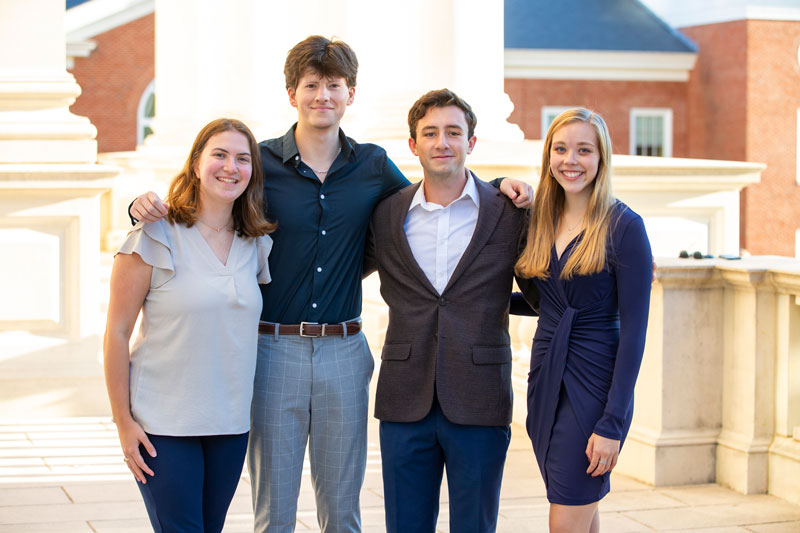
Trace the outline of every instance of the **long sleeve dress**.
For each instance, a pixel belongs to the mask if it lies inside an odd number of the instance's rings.
[[[548,278],[517,279],[519,286],[532,305],[537,297],[540,315],[533,343],[527,397],[528,415],[526,425],[551,502],[566,505],[584,505],[601,499],[609,490],[609,474],[592,478],[586,471],[589,465],[584,451],[591,433],[623,442],[630,426],[633,409],[633,392],[644,349],[652,274],[652,255],[642,218],[619,201],[612,213],[606,266],[602,272],[588,276],[574,276],[569,280],[560,279],[561,271],[582,235],[568,244],[559,259],[553,246]]]

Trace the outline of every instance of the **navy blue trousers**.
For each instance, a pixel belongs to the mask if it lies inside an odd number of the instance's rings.
[[[157,457],[153,458],[142,448],[141,453],[156,476],[147,476],[147,484],[138,483],[153,528],[156,533],[185,532],[217,533],[222,530],[226,514],[241,475],[248,439],[248,433],[237,435],[223,435],[192,437],[179,437],[148,435],[157,452]]]
[[[431,533],[435,531],[439,508],[439,499],[443,470],[446,466],[449,495],[450,531],[461,533],[494,532],[496,528],[503,469],[511,434],[509,426],[478,426],[454,424],[445,417],[436,400],[428,416],[417,422],[410,423],[380,422],[380,434],[387,533]]]

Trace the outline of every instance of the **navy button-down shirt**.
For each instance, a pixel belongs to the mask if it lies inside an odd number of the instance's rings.
[[[265,199],[268,217],[278,223],[277,229],[272,235],[273,245],[269,260],[272,282],[267,285],[260,285],[263,298],[262,321],[295,324],[301,322],[337,323],[360,316],[361,310],[361,286],[365,238],[372,210],[379,201],[409,184],[407,180],[382,149],[374,144],[359,144],[339,131],[341,150],[328,171],[324,182],[320,182],[310,167],[301,160],[294,137],[296,124],[282,137],[260,142],[260,149],[265,179]]]

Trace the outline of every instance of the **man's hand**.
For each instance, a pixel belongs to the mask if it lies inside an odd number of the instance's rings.
[[[514,178],[504,178],[501,183],[499,188],[501,192],[513,201],[514,205],[518,208],[526,208],[531,205],[533,197],[533,190],[531,186],[525,182]]]
[[[154,222],[166,216],[169,206],[167,203],[162,201],[155,192],[150,191],[137,197],[129,209],[130,216],[140,221],[149,222]]]

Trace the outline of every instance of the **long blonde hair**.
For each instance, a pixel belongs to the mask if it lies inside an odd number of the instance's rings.
[[[555,238],[555,230],[564,208],[565,196],[564,191],[550,171],[550,157],[554,133],[567,124],[578,122],[590,124],[596,132],[600,157],[597,174],[591,185],[592,191],[586,213],[584,234],[561,272],[561,279],[571,279],[573,275],[589,275],[601,272],[606,264],[606,249],[612,212],[615,200],[612,194],[611,179],[611,142],[607,126],[601,116],[583,107],[564,111],[554,119],[549,128],[545,139],[540,180],[534,197],[526,244],[515,266],[516,273],[524,278],[548,278],[552,249]]]

